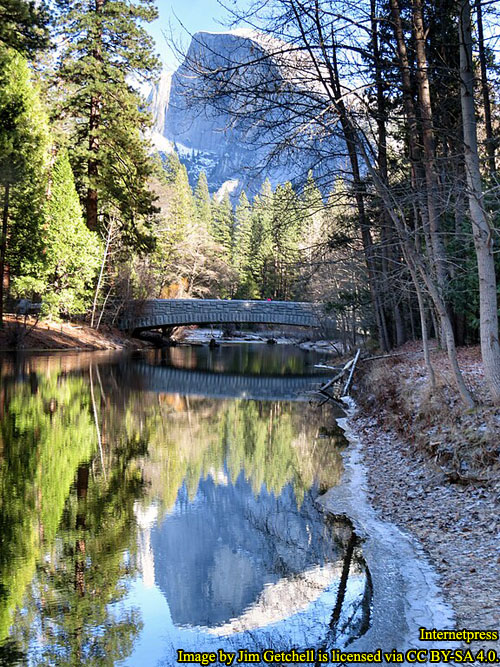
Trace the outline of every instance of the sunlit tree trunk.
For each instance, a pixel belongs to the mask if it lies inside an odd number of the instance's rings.
[[[98,226],[98,192],[96,182],[99,174],[98,157],[100,147],[99,142],[98,133],[100,125],[101,103],[101,99],[99,95],[93,94],[90,100],[89,129],[88,145],[89,155],[87,167],[88,183],[86,206],[86,220],[88,228],[93,231],[96,231]],[[95,13],[101,13],[105,0],[95,0]],[[101,60],[100,48],[96,48],[92,54],[97,63]]]
[[[438,192],[438,182],[436,170],[434,133],[431,98],[426,51],[426,33],[423,21],[422,4],[421,0],[413,0],[413,24],[415,40],[415,46],[417,65],[417,82],[420,114],[422,129],[424,152],[423,164],[425,173],[428,211],[431,240],[436,269],[437,284],[443,296],[446,280],[446,255],[439,218],[439,209],[437,204]]]
[[[491,176],[496,176],[495,148],[495,140],[493,134],[493,130],[491,114],[491,107],[490,94],[488,82],[486,56],[484,41],[484,36],[481,0],[475,0],[477,16],[477,30],[479,57],[481,77],[481,86],[483,101],[483,107],[486,137],[486,150],[488,158],[488,169]]]
[[[479,163],[474,97],[474,76],[472,52],[471,15],[469,0],[459,0],[460,71],[461,75],[461,97],[464,143],[465,161],[467,180],[469,205],[479,276],[480,314],[480,333],[481,349],[485,375],[492,398],[496,404],[500,403],[500,347],[499,343],[497,286],[493,253],[492,232],[485,213]]]

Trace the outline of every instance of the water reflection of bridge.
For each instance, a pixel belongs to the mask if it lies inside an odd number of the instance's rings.
[[[130,387],[152,392],[194,395],[216,398],[242,398],[260,400],[298,400],[305,392],[316,389],[325,380],[325,376],[316,374],[289,376],[246,375],[182,369],[166,366],[150,365],[146,363],[136,363],[131,367],[126,369],[126,382]]]

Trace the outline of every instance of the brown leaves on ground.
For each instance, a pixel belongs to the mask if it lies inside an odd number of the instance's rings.
[[[500,411],[491,404],[486,387],[479,347],[459,348],[458,360],[466,382],[476,399],[477,407],[473,410],[466,410],[454,385],[446,354],[434,346],[430,357],[435,371],[437,387],[434,391],[430,389],[420,343],[411,342],[398,350],[398,356],[377,360],[363,366],[364,373],[360,375],[359,400],[365,409],[376,412],[378,422],[396,430],[400,435],[411,440],[416,448],[424,451],[436,463],[452,482],[466,483],[477,482],[487,484],[498,479],[500,470]]]
[[[15,349],[32,350],[81,349],[87,350],[134,349],[145,346],[142,342],[130,338],[118,330],[110,327],[104,326],[98,331],[84,325],[69,323],[38,321],[31,317],[25,318],[17,318],[13,316],[5,316],[4,321],[4,328],[0,330],[0,351],[15,350]]]

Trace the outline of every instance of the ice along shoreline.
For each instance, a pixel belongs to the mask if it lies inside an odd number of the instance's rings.
[[[388,652],[394,649],[403,653],[412,648],[423,649],[452,647],[450,642],[424,642],[419,640],[419,627],[453,629],[455,619],[453,610],[445,601],[437,583],[437,575],[414,539],[393,524],[382,520],[370,503],[367,490],[368,474],[362,459],[362,448],[360,440],[350,426],[349,422],[354,410],[354,404],[350,403],[348,417],[337,420],[350,444],[343,454],[345,467],[341,483],[317,499],[326,512],[348,517],[362,543],[363,554],[371,575],[373,591],[373,600],[371,624],[367,632],[348,646],[350,652],[373,652],[379,648]]]

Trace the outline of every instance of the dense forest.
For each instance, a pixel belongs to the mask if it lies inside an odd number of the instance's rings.
[[[138,92],[130,85],[128,75],[153,82],[159,67],[143,24],[157,16],[152,2],[126,3],[130,11],[124,19],[120,2],[90,4],[59,2],[51,16],[21,0],[2,9],[12,18],[11,30],[2,41],[1,79],[3,222],[1,269],[7,300],[25,297],[42,301],[44,313],[53,317],[91,312],[92,324],[98,325],[102,311],[112,321],[127,299],[149,297],[296,298],[313,284],[310,266],[311,252],[329,237],[326,229],[330,222],[311,174],[298,193],[287,182],[273,190],[267,180],[251,203],[243,191],[237,202],[210,194],[203,171],[193,192],[186,171],[176,155],[155,156],[146,136],[151,119]],[[301,213],[305,207],[314,213],[314,224],[303,225]],[[65,47],[55,45],[61,38]]]
[[[154,83],[161,67],[145,25],[158,17],[154,0],[82,2],[59,0],[50,3],[0,0],[0,169],[2,208],[0,321],[12,300],[23,297],[41,300],[45,314],[55,317],[86,313],[93,327],[115,320],[124,304],[132,298],[184,296],[234,298],[308,299],[322,302],[350,330],[368,329],[386,351],[410,338],[422,337],[430,385],[435,379],[426,341],[434,336],[447,351],[458,389],[466,406],[474,405],[456,362],[455,345],[480,341],[487,383],[494,402],[500,401],[500,349],[498,337],[498,160],[499,112],[497,47],[499,18],[495,3],[465,0],[362,0],[266,0],[227,12],[230,20],[254,29],[254,56],[215,66],[197,59],[187,62],[197,86],[186,91],[192,104],[211,105],[259,128],[261,141],[270,146],[270,160],[308,150],[313,168],[301,179],[272,188],[264,175],[261,191],[250,201],[243,192],[237,201],[209,193],[204,173],[192,190],[185,169],[175,155],[158,156],[148,140],[152,120],[137,83]]]

